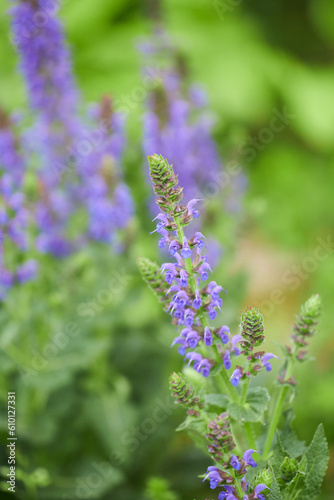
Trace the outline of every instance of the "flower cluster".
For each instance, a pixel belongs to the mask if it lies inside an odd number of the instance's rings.
[[[199,200],[190,200],[187,205],[182,205],[183,190],[178,185],[178,180],[171,165],[161,156],[153,155],[148,158],[154,191],[158,196],[157,203],[162,211],[156,218],[157,222],[155,231],[162,235],[158,246],[167,246],[171,255],[176,259],[176,263],[164,263],[161,267],[161,272],[164,276],[165,281],[169,286],[167,293],[170,297],[167,309],[173,318],[173,322],[181,329],[172,345],[178,344],[180,355],[185,355],[189,365],[193,363],[193,368],[205,377],[209,375],[211,367],[216,361],[193,350],[203,345],[210,349],[215,346],[217,353],[216,359],[223,362],[226,369],[231,367],[230,355],[240,355],[240,350],[237,345],[242,337],[238,335],[231,338],[229,328],[225,325],[217,329],[209,326],[208,319],[215,319],[218,311],[222,308],[223,301],[219,294],[226,291],[214,281],[202,286],[201,283],[208,280],[211,269],[206,257],[201,255],[205,240],[204,236],[198,232],[191,238],[186,237],[183,228],[200,215],[195,205]]]
[[[156,201],[162,212],[157,215],[155,232],[160,234],[159,246],[168,248],[170,255],[176,259],[174,263],[162,263],[161,272],[168,287],[167,294],[170,298],[166,309],[173,318],[172,322],[176,325],[178,332],[171,346],[178,345],[178,351],[196,371],[205,377],[209,376],[212,365],[222,362],[226,371],[232,367],[231,358],[243,354],[247,356],[248,364],[247,372],[241,367],[237,367],[231,378],[231,382],[235,387],[242,378],[246,378],[257,373],[261,368],[272,369],[269,361],[274,355],[261,352],[254,353],[252,349],[264,341],[263,329],[263,318],[256,309],[247,310],[242,319],[241,334],[232,336],[227,324],[215,329],[209,325],[209,320],[215,319],[223,304],[222,293],[227,293],[225,289],[214,281],[205,284],[212,270],[206,256],[201,256],[205,243],[205,238],[199,231],[189,238],[185,236],[184,227],[200,215],[196,207],[198,199],[190,200],[186,205],[182,205],[183,189],[178,184],[178,179],[168,161],[156,154],[148,157],[154,193],[158,196]]]
[[[260,494],[262,490],[269,489],[265,484],[258,484],[252,493],[248,493],[249,487],[249,483],[245,481],[245,476],[249,467],[254,468],[258,466],[252,456],[257,450],[251,449],[244,452],[242,457],[231,453],[235,446],[230,428],[229,414],[226,412],[214,418],[216,420],[211,420],[208,426],[209,432],[206,437],[209,441],[208,449],[210,454],[219,466],[209,466],[203,481],[209,480],[211,489],[222,488],[218,495],[219,500],[223,499],[238,500],[242,494],[242,500],[259,498],[264,500],[265,496]]]
[[[140,44],[140,50],[146,55],[145,73],[149,73],[151,67],[159,67],[159,72],[155,76],[156,84],[149,95],[147,103],[147,110],[144,116],[144,128],[143,149],[146,156],[153,151],[159,151],[174,164],[181,184],[184,188],[185,198],[188,202],[191,198],[212,198],[224,187],[224,201],[226,209],[232,211],[239,211],[241,205],[240,201],[246,186],[245,177],[240,173],[229,177],[229,182],[221,182],[224,173],[215,142],[212,136],[212,130],[214,123],[213,115],[208,109],[205,92],[198,86],[187,87],[186,83],[188,70],[184,59],[180,53],[172,44],[166,33],[159,31],[151,41],[147,40]]]
[[[111,98],[105,94],[98,105],[91,112],[93,120],[90,131],[92,135],[96,135],[94,131],[99,124],[103,124],[100,138],[94,149],[87,156],[83,156],[78,162],[78,170],[81,178],[80,201],[86,207],[88,220],[87,234],[89,239],[109,243],[115,243],[114,247],[117,246],[118,231],[127,227],[132,219],[134,209],[130,192],[121,175],[120,166],[125,144],[125,125],[123,117],[113,111]]]
[[[34,123],[25,134],[25,150],[30,162],[38,167],[38,195],[34,209],[34,216],[38,229],[36,244],[39,251],[62,257],[79,248],[88,240],[96,240],[119,247],[119,232],[128,226],[133,214],[133,206],[130,193],[120,174],[119,164],[125,144],[124,120],[119,114],[113,113],[110,98],[104,97],[100,106],[96,106],[91,117],[88,112],[81,116],[82,102],[74,80],[70,53],[66,45],[63,29],[57,15],[59,1],[23,0],[15,3],[11,10],[13,40],[20,55],[20,68],[26,84],[30,107],[33,112]],[[44,22],[36,23],[41,17]]]
[[[0,296],[1,300],[5,296],[8,289],[16,282],[22,283],[34,279],[37,271],[37,261],[30,259],[22,262],[22,256],[27,251],[29,244],[27,233],[29,220],[29,215],[23,190],[24,170],[24,164],[23,159],[18,149],[18,142],[14,134],[12,124],[10,118],[0,108],[0,193],[3,203],[0,209]],[[20,262],[16,262],[16,254],[16,253]]]

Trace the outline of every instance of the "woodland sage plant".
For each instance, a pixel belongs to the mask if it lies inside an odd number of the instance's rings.
[[[171,316],[177,333],[171,346],[178,346],[178,351],[188,365],[203,377],[199,392],[191,386],[185,374],[173,373],[170,378],[170,389],[178,404],[185,408],[187,417],[177,430],[186,430],[208,454],[208,466],[202,477],[203,482],[208,482],[217,499],[238,500],[268,499],[273,500],[311,500],[318,497],[328,461],[328,448],[322,425],[318,426],[309,448],[299,441],[291,426],[293,415],[291,404],[295,390],[294,366],[308,360],[307,346],[310,338],[315,334],[321,310],[321,298],[315,294],[303,306],[292,329],[291,346],[282,346],[284,360],[275,385],[271,392],[257,384],[258,373],[272,371],[272,362],[279,363],[279,356],[264,351],[261,347],[265,339],[264,319],[257,308],[246,309],[241,316],[239,333],[231,332],[229,326],[217,322],[223,303],[221,295],[227,291],[209,277],[211,272],[210,263],[202,254],[205,248],[205,237],[199,232],[187,237],[184,230],[199,214],[197,207],[201,200],[194,199],[182,205],[183,192],[171,165],[161,155],[155,154],[148,157],[153,188],[160,211],[156,218],[156,232],[160,234],[159,247],[166,247],[175,261],[164,263],[161,267],[145,258],[138,259],[139,269],[144,279]]]

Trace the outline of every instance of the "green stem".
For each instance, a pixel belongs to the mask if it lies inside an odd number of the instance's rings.
[[[223,368],[219,374],[216,376],[222,381],[223,381],[225,387],[225,391],[228,395],[234,402],[238,402],[238,395],[236,391],[234,390],[232,385],[229,381],[228,375],[226,370]]]
[[[257,447],[252,427],[250,422],[245,422],[244,425],[244,427],[247,437],[250,448],[256,450]]]
[[[244,497],[244,493],[242,489],[241,485],[238,478],[236,477],[235,473],[231,471],[231,475],[233,476],[234,480],[234,485],[236,489],[238,496],[240,500]]]
[[[256,443],[251,423],[249,422],[245,422],[244,425],[245,432],[248,440],[249,447],[255,450],[256,448]],[[247,395],[250,382],[250,378],[247,378],[243,384],[240,399],[240,405],[243,406],[245,405],[247,399]],[[248,367],[247,370],[245,371],[248,371]]]
[[[246,402],[248,390],[249,385],[250,381],[250,377],[246,379],[242,386],[242,388],[240,400],[241,405],[244,405]]]
[[[263,452],[263,459],[267,460],[269,455],[276,430],[280,417],[282,413],[284,401],[288,391],[289,387],[285,385],[280,387],[276,403],[274,412],[273,417],[269,426],[267,437]],[[285,377],[285,380],[288,380],[291,376],[295,357],[294,356],[295,353],[293,353],[292,357],[289,359]]]

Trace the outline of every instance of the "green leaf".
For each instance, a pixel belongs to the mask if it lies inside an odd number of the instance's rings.
[[[190,416],[186,416],[188,417],[176,428],[176,431],[191,430],[202,433],[204,436],[207,432],[207,427],[204,421],[197,417]]]
[[[290,457],[289,453],[287,452],[283,446],[279,436],[277,434],[277,440],[275,445],[273,449],[273,455],[271,461],[271,466],[274,473],[277,478],[280,478],[281,474],[281,467],[283,462],[286,457]]]
[[[291,425],[286,425],[283,429],[279,434],[282,444],[292,458],[297,458],[303,455],[305,451],[306,446],[304,441],[300,441],[297,437],[294,430],[289,426]]]
[[[228,405],[228,409],[230,413],[231,418],[238,421],[245,422],[257,422],[262,420],[264,411],[267,410],[270,397],[267,389],[260,387],[256,387],[250,389],[247,396],[246,403],[243,405],[233,402]]]
[[[313,500],[317,498],[320,492],[322,482],[326,471],[329,458],[329,454],[327,442],[322,424],[320,424],[316,431],[312,441],[306,452],[307,465],[306,469],[305,480],[306,486],[299,498],[297,499],[302,500]]]
[[[211,405],[216,406],[220,408],[227,408],[229,401],[228,397],[226,395],[220,394],[209,394],[205,396],[205,402],[207,405]]]
[[[207,444],[205,436],[207,432],[207,424],[201,419],[197,417],[189,416],[177,427],[176,431],[186,431],[190,437],[195,443],[201,449],[206,452],[207,450]]]

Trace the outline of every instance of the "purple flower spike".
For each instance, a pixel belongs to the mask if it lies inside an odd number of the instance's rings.
[[[241,467],[241,464],[238,459],[235,455],[232,455],[230,460],[230,464],[235,470],[239,471]]]
[[[204,341],[205,345],[210,346],[212,345],[212,335],[210,329],[207,327],[205,327],[204,334]]]
[[[230,379],[231,384],[237,387],[240,381],[241,377],[241,370],[237,368],[233,373]]]
[[[229,370],[231,367],[230,353],[227,349],[224,355],[223,360],[224,366],[226,370]]]

